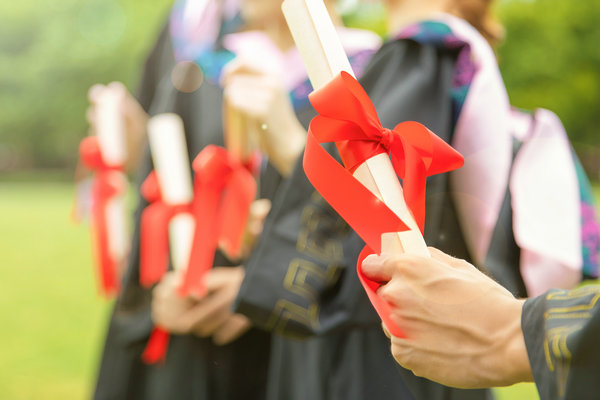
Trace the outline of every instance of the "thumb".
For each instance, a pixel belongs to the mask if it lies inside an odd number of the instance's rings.
[[[364,259],[361,268],[362,273],[369,279],[378,282],[385,283],[391,280],[394,271],[392,263],[386,262],[387,256],[371,254]]]

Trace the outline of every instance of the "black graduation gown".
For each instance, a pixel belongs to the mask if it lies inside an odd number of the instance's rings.
[[[235,342],[224,346],[215,346],[210,339],[202,339],[189,335],[172,335],[164,365],[147,365],[142,362],[141,356],[152,328],[150,312],[151,291],[139,286],[139,231],[140,213],[147,204],[142,198],[135,213],[135,228],[130,259],[123,281],[123,289],[115,304],[107,335],[94,396],[98,400],[127,399],[159,400],[170,399],[263,399],[269,354],[269,335],[263,331],[252,329]],[[140,103],[151,115],[163,112],[175,112],[183,118],[191,161],[204,146],[210,144],[223,145],[221,112],[222,102],[222,89],[205,81],[197,91],[188,94],[179,92],[172,87],[170,75],[175,62],[167,27],[162,33],[145,66],[140,93]],[[279,182],[275,174],[267,173],[261,184],[262,192],[271,190]],[[151,169],[150,154],[146,151],[140,182],[146,177]],[[220,253],[215,256],[215,265],[231,265]]]
[[[585,400],[600,399],[600,286],[587,286],[582,288],[570,291],[554,289],[541,296],[529,299],[524,304],[522,316],[522,328],[532,371],[541,399],[547,400],[570,399]]]
[[[280,189],[257,246],[247,263],[247,272],[237,300],[236,310],[250,317],[254,323],[274,333],[268,384],[268,399],[304,400],[415,399],[492,399],[490,390],[465,390],[453,389],[416,377],[412,373],[397,366],[390,352],[389,341],[383,334],[380,321],[369,302],[356,276],[356,261],[364,243],[318,195],[307,180],[299,162],[292,175]],[[387,42],[373,58],[360,81],[376,107],[383,126],[392,127],[405,120],[418,120],[448,142],[453,133],[452,106],[449,96],[458,49],[446,50],[408,40]],[[459,227],[446,174],[429,178],[427,189],[427,214],[425,237],[428,243],[458,257],[470,259]],[[337,154],[333,146],[327,146],[330,153]]]

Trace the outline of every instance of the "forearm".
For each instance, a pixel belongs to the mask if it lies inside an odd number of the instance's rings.
[[[295,118],[288,121],[278,128],[277,136],[281,140],[267,142],[267,141],[262,142],[266,152],[269,157],[270,161],[273,165],[284,178],[290,176],[298,159],[302,153],[305,145],[306,137],[306,131]],[[266,130],[274,128],[264,124],[261,129]]]

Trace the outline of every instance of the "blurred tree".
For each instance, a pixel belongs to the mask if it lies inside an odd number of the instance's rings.
[[[514,105],[529,109],[540,107],[547,108],[557,113],[562,120],[572,141],[576,148],[600,146],[600,23],[600,0],[576,0],[572,1],[556,0],[504,0],[499,4],[498,14],[506,30],[506,41],[498,50],[500,65],[509,93],[511,101]]]
[[[85,115],[87,89],[94,83],[121,80],[134,90],[145,53],[155,39],[172,1],[114,0],[25,0],[0,2],[0,171],[18,168],[71,167],[76,159],[78,141],[86,132]],[[555,111],[562,119],[577,150],[593,149],[592,155],[600,149],[600,45],[600,0],[500,0],[498,4],[498,14],[506,29],[506,41],[498,50],[501,69],[513,104],[525,108],[545,107]],[[352,0],[346,0],[350,7],[358,7],[343,19],[351,25],[371,28],[384,35],[382,7],[372,3],[357,4]],[[600,157],[592,156],[599,164],[596,168],[600,171]]]
[[[72,166],[77,157],[77,145],[86,130],[85,114],[87,89],[94,83],[120,80],[135,88],[143,57],[155,38],[171,1],[165,0],[148,2],[141,0],[55,0],[41,1],[25,0],[0,2],[0,171],[18,168],[59,167]]]

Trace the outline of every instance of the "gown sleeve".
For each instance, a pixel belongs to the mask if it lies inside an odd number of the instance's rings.
[[[600,286],[586,286],[572,291],[554,289],[541,296],[529,299],[524,304],[522,318],[522,327],[532,372],[541,398],[550,400],[567,399],[586,399],[599,398],[600,392]]]

